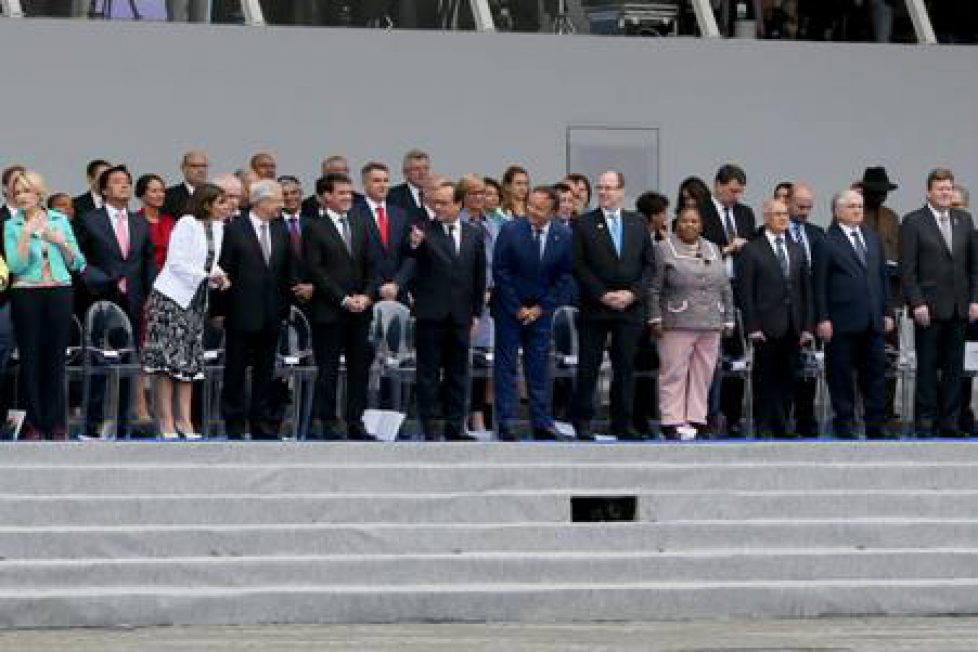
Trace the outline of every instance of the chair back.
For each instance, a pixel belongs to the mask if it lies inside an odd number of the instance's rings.
[[[125,311],[115,303],[103,299],[92,304],[86,313],[84,328],[84,349],[106,362],[121,362],[123,358],[136,351],[136,344],[131,323]]]
[[[551,328],[552,351],[557,360],[563,364],[576,364],[578,358],[579,348],[578,333],[579,311],[577,307],[569,305],[563,305],[554,310]]]
[[[312,334],[312,329],[306,317],[298,307],[292,306],[288,317],[284,322],[279,341],[277,356],[279,362],[287,366],[294,366],[307,361],[311,358],[313,353]]]
[[[81,357],[85,342],[84,335],[84,331],[81,322],[74,313],[71,317],[71,326],[68,346],[66,350],[66,365],[70,366],[77,363]]]
[[[216,324],[210,319],[206,319],[204,327],[203,337],[204,359],[206,364],[218,364],[223,360],[225,345],[225,331],[223,327]]]
[[[379,356],[401,359],[409,355],[413,347],[413,321],[408,307],[398,301],[380,301],[374,305],[373,314],[373,321],[370,331]]]

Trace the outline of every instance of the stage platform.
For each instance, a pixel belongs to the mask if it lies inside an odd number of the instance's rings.
[[[9,443],[0,447],[0,625],[11,627],[296,623],[525,622],[808,617],[828,615],[978,614],[978,443],[930,441],[926,442],[649,443],[623,444],[149,442]],[[615,498],[614,509],[599,501],[587,510],[571,508],[586,498]],[[613,522],[574,522],[580,516],[621,518]]]

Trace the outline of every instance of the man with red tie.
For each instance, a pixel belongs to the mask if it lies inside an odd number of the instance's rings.
[[[404,255],[403,245],[410,232],[410,221],[404,209],[388,201],[390,179],[388,167],[382,162],[369,162],[361,168],[361,176],[364,193],[364,203],[354,203],[350,213],[361,218],[369,227],[370,236],[371,260],[375,266],[375,272],[379,278],[379,298],[383,300],[397,300],[407,304],[409,286],[415,270],[415,258]]]

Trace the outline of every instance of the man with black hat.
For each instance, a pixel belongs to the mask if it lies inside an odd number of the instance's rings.
[[[889,192],[899,187],[889,180],[885,166],[867,167],[859,184],[864,198],[864,217],[863,226],[874,231],[881,239],[885,260],[888,283],[888,292],[892,305],[901,305],[902,301],[899,267],[899,219],[896,213],[884,205]],[[885,381],[887,419],[895,422],[896,377],[891,377]],[[899,329],[894,329],[886,333],[886,345],[899,349]]]

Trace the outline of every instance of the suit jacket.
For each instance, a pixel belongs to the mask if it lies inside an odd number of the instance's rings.
[[[387,202],[385,208],[388,224],[388,244],[385,248],[380,237],[380,233],[375,217],[368,204],[365,201],[352,207],[350,213],[365,224],[369,235],[370,255],[377,278],[378,286],[388,282],[395,282],[398,287],[398,299],[406,304],[408,297],[408,290],[413,278],[416,262],[413,257],[405,255],[404,246],[410,234],[411,220],[400,206]]]
[[[573,231],[573,270],[579,293],[581,315],[586,318],[637,321],[645,321],[647,297],[653,273],[654,257],[653,245],[644,220],[636,213],[622,210],[622,254],[618,256],[602,210],[596,209],[580,216]],[[601,297],[609,291],[630,290],[637,299],[625,311],[616,311],[602,304]]]
[[[219,263],[231,281],[231,288],[224,292],[223,306],[226,312],[227,330],[252,333],[277,329],[283,319],[287,317],[290,305],[291,288],[298,280],[295,263],[295,258],[292,254],[286,227],[280,218],[269,223],[269,235],[271,250],[269,263],[265,263],[259,239],[249,217],[245,215],[233,220],[225,227]]]
[[[424,208],[417,203],[406,182],[390,188],[387,198],[388,203],[400,206],[414,223],[424,223],[428,221],[428,216]]]
[[[426,237],[416,249],[411,249],[409,239],[404,244],[405,255],[413,256],[416,261],[414,292],[415,301],[414,310],[418,320],[441,320],[451,317],[457,325],[469,324],[472,319],[480,316],[484,307],[486,286],[486,258],[483,237],[480,231],[470,224],[456,222],[461,230],[459,253],[455,253],[453,244],[440,221],[432,221],[422,226]]]
[[[300,215],[304,217],[318,217],[320,214],[320,209],[321,205],[317,196],[314,194],[305,198],[302,203],[300,209]],[[353,206],[355,207],[366,204],[364,196],[361,192],[353,191]]]
[[[86,191],[86,192],[75,197],[73,197],[72,201],[75,212],[75,217],[79,218],[90,212],[95,210],[96,206],[93,198],[90,192]]]
[[[506,315],[514,319],[521,308],[539,305],[547,316],[556,308],[569,303],[572,298],[572,259],[571,250],[572,238],[570,230],[555,220],[551,221],[544,246],[544,254],[541,260],[538,246],[534,243],[532,228],[528,220],[520,217],[502,225],[495,243],[492,270],[494,281],[491,309],[494,316]]]
[[[825,238],[826,234],[825,230],[821,227],[806,221],[801,223],[805,238],[808,243],[808,249],[806,258],[809,264],[810,271],[813,270],[814,263],[818,250]],[[792,239],[794,239],[792,232],[794,226],[789,226],[787,234]],[[801,241],[796,241],[800,246],[805,247]]]
[[[713,201],[707,201],[705,206],[701,207],[701,216],[703,227],[702,236],[722,248],[728,244],[728,240],[725,227]],[[753,210],[745,204],[737,203],[732,207],[732,211],[738,236],[751,240],[756,234],[756,220]]]
[[[341,302],[347,296],[358,294],[375,295],[378,283],[372,266],[369,226],[360,216],[349,214],[351,245],[349,250],[331,218],[327,216],[307,221],[303,239],[303,250],[307,277],[315,289],[309,308],[313,323],[332,323],[352,314],[342,307]],[[370,311],[356,315],[370,319]]]
[[[107,299],[123,307],[133,322],[133,327],[138,328],[142,320],[141,315],[142,307],[152,287],[157,271],[155,263],[155,249],[149,232],[148,223],[136,213],[128,210],[129,256],[123,256],[107,209],[103,207],[76,218],[73,225],[79,246],[88,263],[80,276],[92,301]],[[121,279],[126,281],[126,294],[122,295],[118,286]]]
[[[816,323],[828,320],[832,322],[833,331],[839,333],[861,333],[869,329],[880,333],[884,332],[884,316],[891,314],[886,275],[886,260],[881,241],[878,235],[870,229],[859,228],[867,249],[865,266],[861,263],[851,240],[838,224],[833,224],[827,231],[815,257],[813,291]]]
[[[176,220],[178,220],[187,213],[187,207],[190,197],[190,193],[185,184],[181,182],[179,184],[166,188],[163,211],[166,214],[171,216]]]
[[[760,331],[767,337],[795,336],[804,331],[814,331],[810,270],[804,249],[793,241],[786,232],[784,236],[789,272],[785,278],[775,251],[765,236],[757,237],[746,245],[738,258],[737,274],[744,333],[749,334]]]
[[[952,208],[949,213],[951,222],[953,251],[949,251],[934,217],[927,205],[904,216],[900,229],[900,270],[904,298],[911,310],[921,305],[927,305],[932,319],[967,318],[969,303],[978,303],[978,258],[976,254],[972,219],[969,213]]]

